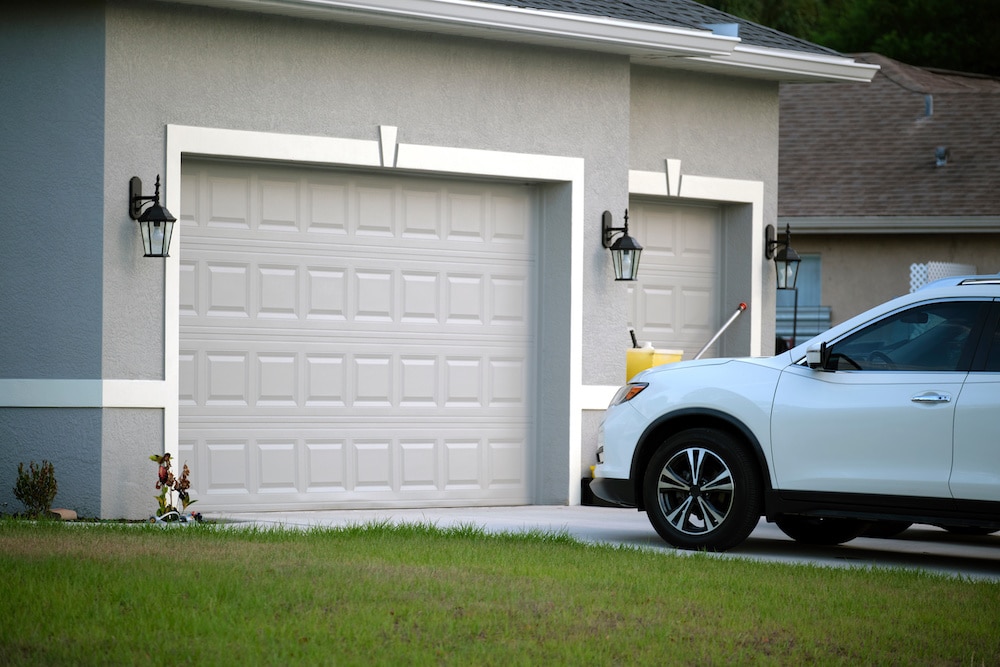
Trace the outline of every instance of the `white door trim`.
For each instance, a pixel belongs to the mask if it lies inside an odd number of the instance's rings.
[[[570,504],[580,504],[580,478],[582,393],[582,283],[584,184],[584,158],[397,143],[398,130],[392,126],[380,126],[379,139],[365,140],[307,136],[175,125],[167,125],[165,180],[165,206],[179,211],[182,156],[221,157],[280,161],[308,164],[389,169],[397,168],[431,174],[451,174],[526,179],[537,182],[562,182],[571,185],[571,329],[569,333],[570,367],[568,442],[569,484],[567,495]],[[165,383],[167,399],[164,406],[164,450],[178,455],[179,408],[177,399],[179,386],[179,266],[182,232],[178,225],[174,232],[174,252],[166,259],[164,331]]]

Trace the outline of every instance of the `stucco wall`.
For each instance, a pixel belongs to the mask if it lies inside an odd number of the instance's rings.
[[[5,166],[0,187],[0,338],[0,378],[100,378],[103,173],[103,13],[99,4],[83,3],[56,3],[40,15],[21,3],[5,6],[0,28],[0,148]]]
[[[1000,273],[1000,240],[989,234],[912,234],[892,235],[874,234],[832,235],[794,234],[794,249],[800,254],[819,254],[821,265],[821,305],[831,306],[831,323],[836,324],[890,299],[910,291],[910,264],[935,261],[975,265],[979,274]]]
[[[616,292],[607,251],[600,246],[599,222],[602,211],[627,207],[629,63],[626,58],[488,42],[160,4],[113,3],[108,12],[106,227],[104,372],[107,377],[162,378],[162,358],[149,353],[162,344],[162,304],[135,301],[163,288],[159,266],[135,252],[136,237],[121,231],[126,224],[125,187],[130,176],[138,175],[148,184],[163,170],[165,126],[171,124],[374,140],[380,125],[396,126],[402,143],[581,157],[586,160],[585,189],[585,233],[584,340],[598,340],[610,315],[598,306]],[[539,399],[537,501],[565,503],[568,481],[568,353],[570,249],[567,193],[554,188],[543,207],[540,313],[540,375],[543,386]],[[584,382],[606,382],[621,375],[620,370],[606,371],[600,346],[585,349]],[[624,312],[614,328],[624,330]]]
[[[110,377],[160,374],[161,370],[135,341],[136,297],[158,286],[159,276],[139,275],[134,267],[148,264],[134,253],[135,238],[112,233],[123,225],[125,184],[137,172],[149,183],[163,167],[164,129],[167,123],[297,134],[375,139],[378,125],[397,125],[400,142],[582,157],[586,158],[586,220],[595,220],[584,273],[611,274],[605,251],[600,248],[598,222],[604,208],[625,209],[627,176],[628,112],[628,66],[627,59],[416,34],[349,26],[152,4],[117,4],[109,9],[108,103],[106,193],[111,206],[122,201],[122,213],[109,208],[107,254],[124,260],[108,262],[105,275],[105,373]],[[145,340],[152,347],[160,340],[161,317],[152,306],[140,306]],[[599,297],[613,281],[600,279],[587,287]],[[138,82],[156,82],[149,94],[136,94]]]
[[[101,2],[55,2],[38,11],[38,3],[5,3],[0,29],[0,143],[4,171],[0,183],[0,379],[98,379],[101,375],[103,229],[101,222],[103,203],[104,22]],[[0,512],[24,510],[12,493],[19,462],[50,460],[54,464],[59,490],[55,503],[93,517],[99,512],[101,418],[100,409],[20,408],[0,407]]]
[[[765,220],[773,219],[777,161],[777,87],[773,84],[631,67],[624,57],[541,48],[158,3],[108,2],[102,33],[99,5],[83,16],[69,12],[45,29],[59,36],[60,54],[46,52],[47,64],[64,62],[66,45],[79,41],[71,82],[34,105],[20,112],[22,120],[36,112],[58,127],[25,127],[0,137],[27,152],[14,134],[53,136],[48,152],[72,144],[67,160],[38,159],[32,194],[17,198],[18,206],[51,222],[51,204],[37,193],[50,174],[77,185],[66,198],[80,211],[103,211],[103,226],[94,218],[83,248],[56,248],[58,275],[46,275],[37,284],[56,286],[55,301],[38,307],[38,288],[28,297],[0,302],[22,324],[19,335],[35,334],[55,351],[41,363],[0,360],[0,376],[21,367],[50,376],[163,380],[164,263],[141,257],[135,225],[127,216],[127,182],[138,175],[150,191],[157,174],[165,174],[165,127],[170,124],[373,140],[380,125],[396,126],[403,143],[579,157],[585,160],[583,283],[583,384],[618,384],[622,373],[622,344],[626,323],[623,287],[612,280],[609,254],[601,247],[599,221],[605,208],[618,214],[628,206],[628,169],[663,170],[663,159],[681,159],[683,174],[766,181]],[[570,362],[565,338],[569,325],[570,229],[564,187],[546,186],[542,211],[541,259],[538,502],[564,502],[567,470]],[[103,409],[102,447],[82,454],[103,464],[101,501],[107,512],[141,514],[149,508],[149,491],[134,479],[163,437],[161,410]],[[748,213],[737,205],[722,210],[728,227],[725,258],[744,273],[749,238],[739,230]],[[38,257],[42,246],[21,230],[1,240],[0,253],[23,244],[26,258]],[[29,259],[1,265],[2,277],[28,289]],[[595,414],[583,416],[582,438],[589,448],[597,435]],[[2,350],[34,351],[0,331]],[[81,87],[85,106],[56,104]],[[31,67],[12,84],[32,84]],[[23,39],[16,45],[30,53],[33,47]],[[178,184],[164,182],[164,198]]]
[[[46,459],[53,464],[58,490],[53,506],[73,509],[82,517],[95,517],[101,514],[101,467],[102,459],[99,447],[101,439],[102,415],[99,409],[80,408],[72,409],[48,408],[0,408],[0,513],[20,513],[26,509],[13,495],[19,462],[27,470],[31,461],[39,464]]]
[[[666,159],[680,160],[681,179],[687,175],[764,182],[763,224],[774,224],[777,213],[778,124],[778,84],[769,81],[741,79],[637,66],[631,74],[630,170],[664,172]],[[719,320],[724,323],[740,303],[750,301],[748,287],[753,263],[761,264],[764,281],[761,302],[748,305],[761,311],[762,341],[773,340],[775,299],[773,263],[749,253],[751,214],[748,205],[722,205],[723,235],[722,261],[724,269]],[[739,317],[720,340],[721,353],[730,356],[757,353],[749,347],[750,317]]]

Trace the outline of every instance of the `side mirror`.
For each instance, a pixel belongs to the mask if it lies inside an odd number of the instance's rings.
[[[826,370],[830,357],[830,353],[825,342],[821,342],[819,345],[813,346],[807,349],[807,361],[808,365],[811,369]]]

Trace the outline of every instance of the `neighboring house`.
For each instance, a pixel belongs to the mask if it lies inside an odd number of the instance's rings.
[[[799,342],[824,323],[838,323],[911,288],[911,267],[916,264],[913,284],[921,284],[920,269],[930,263],[932,277],[954,271],[1000,273],[1000,78],[913,67],[876,54],[855,55],[856,60],[881,67],[870,84],[781,85],[781,104],[778,228],[792,226],[792,246],[803,258],[799,295]],[[779,296],[779,333],[787,337],[791,331],[791,297]]]
[[[691,2],[398,0],[178,1],[8,2],[0,34],[0,501],[19,511],[10,493],[18,461],[51,460],[59,483],[58,505],[105,517],[147,517],[155,507],[153,453],[168,451],[190,466],[200,510],[577,503],[594,454],[601,411],[624,376],[630,323],[642,339],[692,355],[742,300],[751,307],[714,346],[712,354],[769,354],[774,340],[774,267],[764,256],[764,227],[777,216],[779,82],[868,81],[876,68]],[[168,259],[143,258],[137,226],[128,214],[130,178],[139,177],[148,196],[159,173],[163,205],[179,219]],[[634,288],[615,282],[600,226],[605,209],[620,226],[627,207],[631,233],[646,247]]]

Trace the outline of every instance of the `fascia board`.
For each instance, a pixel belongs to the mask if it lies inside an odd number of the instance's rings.
[[[741,44],[729,56],[691,57],[688,61],[702,65],[702,69],[712,69],[721,73],[735,74],[739,71],[745,75],[788,82],[845,82],[868,83],[880,69],[878,65],[857,62],[846,56],[835,56],[749,46]]]
[[[593,16],[522,8],[463,0],[169,0],[170,2],[323,20],[329,20],[491,39],[497,39],[636,56],[726,56],[740,43],[738,38],[716,35],[708,31],[658,25]]]
[[[1000,231],[1000,216],[842,216],[778,216],[778,227],[790,225],[796,234],[828,234],[832,235],[849,234],[918,234],[995,233]]]

